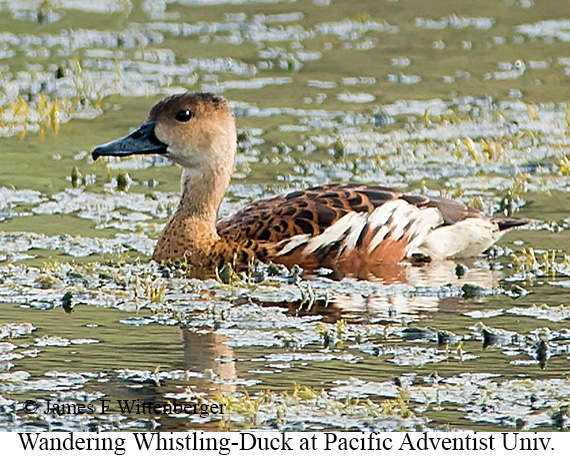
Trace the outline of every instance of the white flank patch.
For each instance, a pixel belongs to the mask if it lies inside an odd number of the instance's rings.
[[[343,243],[343,250],[346,249],[350,250],[355,248],[357,242],[362,232],[367,225],[365,220],[363,220],[363,223],[358,226],[352,227],[346,238]]]
[[[357,231],[362,230],[366,222],[368,216],[364,213],[351,212],[344,216],[327,229],[321,234],[315,237],[310,240],[305,251],[307,253],[313,253],[320,249],[338,242],[347,237],[347,232],[349,233],[355,230]]]
[[[277,254],[279,256],[285,255],[302,245],[307,243],[310,239],[310,235],[306,234],[298,235],[294,236],[288,241],[287,241],[283,247]]]
[[[354,212],[345,215],[322,233],[314,237],[307,234],[294,236],[284,245],[278,255],[285,255],[306,243],[303,253],[306,255],[313,253],[321,249],[345,239],[347,232],[352,232],[352,230],[364,227],[366,220],[366,215]]]
[[[369,252],[373,252],[380,244],[383,240],[389,236],[395,240],[400,239],[408,231],[408,241],[415,243],[423,241],[434,228],[443,224],[443,219],[440,212],[435,208],[418,209],[415,205],[410,204],[403,200],[390,201],[376,209],[370,216],[372,227],[384,226],[380,229],[371,242],[369,246]]]
[[[416,213],[413,215],[408,234],[408,240],[409,244],[405,256],[408,257],[415,253],[422,252],[420,249],[418,252],[418,247],[424,244],[434,231],[436,229],[441,226],[444,222],[441,212],[436,208],[426,208],[424,209],[418,209]]]

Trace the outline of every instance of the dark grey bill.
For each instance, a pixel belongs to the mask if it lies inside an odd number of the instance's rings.
[[[119,156],[123,157],[135,154],[149,154],[154,153],[159,154],[163,154],[167,152],[167,145],[160,141],[156,136],[154,132],[156,122],[145,122],[134,132],[124,137],[97,147],[92,152],[92,156],[94,160],[101,156]]]

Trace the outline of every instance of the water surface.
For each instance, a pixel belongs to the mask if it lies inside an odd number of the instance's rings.
[[[0,428],[4,430],[288,429],[408,430],[499,429],[559,430],[567,426],[570,259],[568,250],[570,150],[568,97],[570,20],[560,2],[504,1],[454,2],[408,0],[283,2],[121,1],[90,2],[78,0],[63,3],[0,1],[0,222]],[[408,191],[456,198],[493,214],[512,214],[532,220],[528,227],[508,233],[488,255],[469,261],[408,268],[398,282],[339,280],[259,267],[251,276],[228,283],[191,280],[175,268],[167,271],[148,261],[159,233],[177,203],[180,169],[158,156],[92,162],[89,152],[94,146],[128,133],[143,121],[149,108],[164,95],[184,90],[214,91],[231,100],[240,130],[240,148],[231,185],[220,212],[222,217],[256,198],[327,182],[349,181],[392,186]],[[172,404],[173,400],[226,406],[224,415],[122,414],[116,405],[118,399]],[[60,415],[42,411],[47,403],[95,405],[93,413]],[[115,409],[102,414],[101,400],[110,400]],[[26,411],[26,400],[37,402],[38,412]]]

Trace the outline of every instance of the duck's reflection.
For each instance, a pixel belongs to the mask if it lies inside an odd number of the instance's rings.
[[[398,284],[391,281],[385,281],[386,289],[371,288],[371,293],[340,293],[332,296],[326,303],[317,301],[310,309],[300,310],[298,303],[284,303],[280,305],[288,306],[291,314],[300,315],[313,314],[322,315],[325,321],[333,322],[344,318],[348,323],[389,319],[396,319],[400,316],[443,310],[455,310],[460,306],[464,299],[459,288],[467,284],[473,287],[489,290],[498,287],[502,271],[490,269],[488,264],[475,260],[461,266],[461,276],[457,274],[459,270],[456,263],[452,261],[435,262],[421,266],[402,265],[405,284],[401,283],[402,288],[398,288]],[[227,338],[212,331],[197,332],[182,328],[181,333],[185,369],[200,372],[211,371],[214,376],[227,380],[235,379],[238,375],[234,360],[234,353],[232,348],[226,344]],[[276,307],[276,302],[266,303]]]
[[[501,271],[491,269],[487,263],[475,260],[471,260],[465,264],[458,265],[455,261],[443,261],[428,263],[421,266],[402,264],[389,269],[387,276],[374,278],[375,283],[380,282],[386,288],[370,288],[370,292],[336,294],[326,310],[318,307],[311,309],[313,313],[323,313],[335,319],[360,322],[383,318],[392,318],[403,315],[415,314],[426,311],[455,310],[463,301],[461,287],[468,285],[472,288],[490,290],[498,287],[502,275]]]
[[[228,338],[213,332],[203,332],[193,331],[181,326],[181,339],[183,354],[184,369],[190,371],[201,373],[211,374],[208,382],[215,378],[222,380],[232,380],[237,378],[233,349],[229,345],[225,344]],[[228,385],[222,382],[219,390],[228,391],[234,390],[232,385]]]
[[[456,310],[463,300],[457,288],[449,295],[443,291],[452,289],[443,286],[459,286],[469,284],[486,289],[498,287],[501,271],[492,270],[485,264],[470,263],[462,271],[462,275],[458,277],[456,262],[446,261],[420,266],[405,266],[403,271],[406,282],[401,289],[389,287],[397,284],[387,284],[387,293],[374,292],[369,294],[355,293],[346,293],[333,296],[327,304],[317,303],[308,311],[300,312],[296,303],[288,304],[291,314],[318,314],[323,316],[323,321],[333,322],[339,319],[344,319],[348,322],[370,322],[388,320],[397,320],[401,316],[441,310]],[[228,338],[211,329],[199,330],[191,330],[182,326],[180,332],[182,356],[182,369],[203,375],[189,378],[188,387],[202,394],[211,401],[221,395],[230,394],[238,389],[240,375],[234,350],[228,343]],[[210,428],[205,424],[202,428]],[[275,306],[274,302],[267,305]]]

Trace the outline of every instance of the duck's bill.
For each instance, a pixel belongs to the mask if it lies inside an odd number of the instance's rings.
[[[92,156],[94,160],[101,156],[116,156],[123,157],[135,154],[163,154],[167,152],[167,145],[161,142],[156,136],[154,132],[155,126],[155,122],[145,122],[134,132],[124,137],[97,147],[92,152]]]

